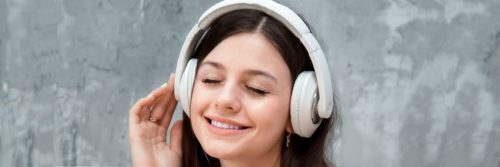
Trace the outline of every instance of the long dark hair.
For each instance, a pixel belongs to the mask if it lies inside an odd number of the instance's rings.
[[[205,35],[203,39],[195,51],[193,57],[198,57],[198,63],[201,63],[211,50],[222,41],[230,36],[240,33],[249,32],[262,33],[274,46],[279,52],[289,68],[293,83],[301,71],[308,70],[313,70],[312,64],[306,50],[298,38],[294,36],[290,30],[280,22],[264,13],[259,11],[247,9],[243,9],[228,13],[216,20]],[[283,167],[315,166],[334,166],[327,154],[328,141],[331,139],[331,130],[335,125],[337,117],[337,110],[335,107],[333,113],[330,118],[323,120],[313,135],[309,138],[303,138],[295,134],[291,135],[290,147],[286,149],[284,141],[282,147],[280,160]],[[182,165],[188,167],[195,167],[220,166],[219,160],[206,154],[194,134],[189,117],[184,113],[182,140]]]

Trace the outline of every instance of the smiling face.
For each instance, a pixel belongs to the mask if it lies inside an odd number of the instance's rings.
[[[258,33],[241,33],[228,37],[216,46],[199,65],[194,85],[191,103],[191,125],[196,137],[206,152],[213,157],[225,160],[244,158],[249,159],[258,159],[264,157],[278,158],[286,131],[285,129],[291,130],[289,115],[289,109],[292,83],[290,71],[279,52],[265,36]]]

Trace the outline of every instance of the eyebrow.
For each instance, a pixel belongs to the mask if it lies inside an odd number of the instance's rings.
[[[223,69],[221,70],[226,69],[220,64],[215,62],[209,61],[204,61],[200,66],[200,68],[204,66],[205,65],[209,65],[214,67],[218,69]]]
[[[250,70],[245,70],[245,73],[251,76],[262,76],[267,78],[275,82],[276,83],[278,83],[278,81],[275,77],[268,73],[264,71],[252,69]],[[200,66],[200,68],[205,65],[209,65],[216,68],[217,69],[221,70],[225,70],[224,66],[216,62],[210,61],[204,61]]]

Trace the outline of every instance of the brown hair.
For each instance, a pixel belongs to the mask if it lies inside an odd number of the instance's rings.
[[[262,33],[275,47],[279,52],[289,68],[293,83],[301,71],[308,70],[313,70],[312,64],[306,50],[300,41],[289,29],[276,19],[262,12],[248,9],[243,9],[228,13],[219,18],[215,21],[207,32],[195,51],[193,57],[198,58],[198,63],[201,63],[211,50],[228,37],[239,33],[250,32]],[[313,135],[309,138],[303,138],[295,134],[291,135],[291,141],[289,149],[285,147],[285,142],[283,142],[280,159],[280,164],[285,167],[312,166],[334,166],[330,161],[326,154],[327,150],[327,142],[330,138],[331,130],[336,122],[337,116],[337,110],[335,107],[331,117],[323,120]],[[192,129],[190,119],[185,113],[184,115],[182,138],[182,166],[193,167],[220,166],[220,161],[216,158],[212,157],[205,153],[199,142],[196,138]]]

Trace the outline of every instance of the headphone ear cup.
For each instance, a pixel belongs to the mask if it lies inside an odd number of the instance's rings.
[[[197,59],[190,59],[182,75],[179,87],[180,97],[179,101],[185,113],[189,116],[190,116],[190,104],[193,87],[195,78],[197,62]]]
[[[290,107],[290,113],[292,125],[294,132],[300,136],[308,138],[312,135],[317,128],[321,122],[317,112],[318,90],[317,82],[313,71],[305,71],[300,73],[295,82],[293,87],[291,100]]]

